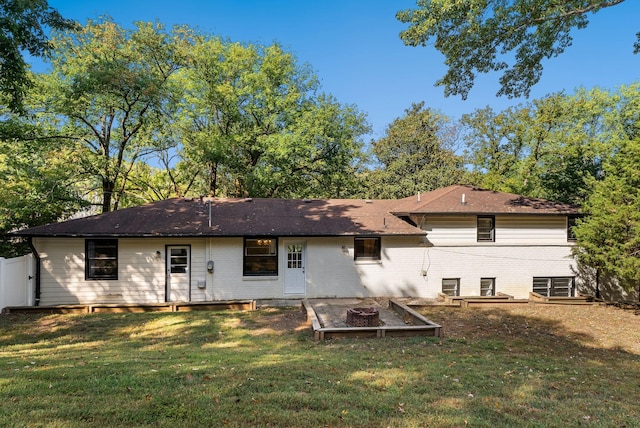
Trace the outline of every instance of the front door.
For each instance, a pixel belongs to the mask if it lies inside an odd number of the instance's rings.
[[[185,302],[190,301],[190,246],[168,246],[166,259],[167,269],[166,275],[167,279],[167,301],[172,302],[181,301]]]
[[[305,256],[305,243],[301,241],[284,242],[287,250],[287,256],[284,281],[284,294],[306,294],[306,282],[305,265],[306,261]]]

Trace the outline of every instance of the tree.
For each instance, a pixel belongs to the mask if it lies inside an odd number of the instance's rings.
[[[498,95],[505,95],[509,97],[528,96],[531,88],[541,77],[543,59],[558,56],[572,43],[571,30],[584,28],[589,24],[588,15],[605,8],[620,4],[625,0],[463,0],[418,0],[418,8],[399,11],[396,16],[402,23],[409,24],[409,28],[401,32],[401,38],[407,46],[425,46],[432,39],[436,49],[444,55],[448,71],[436,84],[444,87],[446,96],[459,95],[465,100],[473,85],[476,73],[487,73],[493,71],[505,71],[499,80],[501,85]],[[510,66],[507,61],[508,54],[513,55],[515,62]],[[635,46],[636,53],[640,48],[640,41]]]
[[[454,144],[457,133],[455,127],[449,125],[449,119],[433,110],[424,107],[424,103],[419,103],[406,110],[404,116],[396,119],[389,125],[383,138],[372,143],[372,153],[378,163],[375,168],[363,177],[365,192],[365,197],[380,198],[400,198],[458,183],[464,179],[465,173],[462,158],[454,153]]]
[[[7,105],[12,112],[24,113],[23,101],[26,90],[33,84],[28,76],[28,67],[21,52],[26,51],[32,56],[37,57],[45,56],[51,51],[45,32],[46,27],[60,30],[76,28],[75,22],[63,18],[55,9],[49,8],[46,0],[5,0],[0,3],[0,92],[7,97]]]
[[[189,49],[189,66],[180,72],[181,87],[185,88],[184,100],[180,108],[179,126],[183,148],[182,155],[186,162],[200,166],[207,181],[206,193],[212,196],[292,197],[333,196],[344,194],[354,176],[361,146],[361,136],[368,131],[364,116],[354,107],[341,105],[333,97],[323,94],[316,95],[320,85],[308,66],[299,66],[296,57],[276,44],[269,46],[245,45],[199,34]]]
[[[35,106],[41,121],[57,125],[56,133],[66,137],[75,151],[79,173],[88,178],[87,186],[97,192],[97,204],[105,212],[117,209],[128,184],[128,175],[140,159],[174,142],[161,134],[167,117],[165,110],[171,108],[170,97],[172,89],[169,79],[180,65],[176,44],[180,43],[181,33],[167,34],[161,24],[137,23],[134,30],[126,30],[106,18],[98,22],[90,21],[80,30],[56,33],[52,40],[55,50],[51,60],[52,72],[38,76],[41,87],[41,106]]]
[[[616,278],[628,291],[637,290],[640,299],[640,141],[635,139],[626,141],[605,169],[605,178],[600,181],[593,181],[593,191],[584,208],[585,216],[574,229],[578,244],[574,252],[579,262]]]
[[[468,131],[465,136],[467,144],[467,159],[472,167],[475,184],[486,188],[576,204],[581,204],[588,196],[590,190],[589,179],[600,177],[602,170],[602,162],[612,155],[616,149],[614,141],[619,141],[624,132],[620,113],[623,105],[629,104],[620,102],[620,95],[595,89],[590,91],[580,90],[574,95],[555,94],[496,113],[489,108],[479,110],[472,114],[463,116],[462,121]]]
[[[58,141],[45,139],[41,129],[28,125],[15,118],[2,122],[5,138],[0,138],[0,210],[0,257],[13,257],[30,252],[25,243],[9,237],[10,232],[20,229],[55,222],[76,212],[86,205],[75,188],[74,170],[68,166],[72,163],[69,151],[60,148]]]

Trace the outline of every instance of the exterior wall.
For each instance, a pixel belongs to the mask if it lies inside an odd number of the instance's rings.
[[[250,277],[242,277],[243,238],[217,238],[210,240],[211,258],[215,265],[214,275],[209,275],[207,287],[215,300],[238,299],[300,298],[390,296],[406,296],[437,295],[428,290],[424,279],[421,275],[422,252],[417,246],[421,237],[382,237],[381,262],[362,262],[354,261],[354,237],[293,238],[280,238],[278,242],[279,276]],[[305,243],[306,294],[285,294],[286,243],[301,241]]]
[[[454,246],[444,247],[424,247],[425,263],[424,267],[425,279],[432,294],[426,297],[434,297],[440,292],[443,278],[460,278],[460,296],[480,296],[480,278],[495,278],[495,293],[501,292],[519,298],[528,298],[533,288],[533,277],[558,277],[575,276],[575,263],[572,258],[570,246],[530,246],[458,247]]]
[[[517,298],[527,298],[532,288],[533,277],[576,276],[576,264],[571,254],[572,243],[567,241],[567,220],[565,216],[495,215],[495,242],[477,242],[475,215],[442,216],[442,215],[414,219],[427,233],[427,240],[425,250],[425,276],[431,290],[441,291],[442,278],[460,278],[460,294],[468,296],[480,295],[480,278],[495,278],[495,291],[511,295]]]
[[[413,220],[426,231],[428,240],[433,246],[486,246],[505,245],[516,246],[539,245],[563,246],[570,245],[567,241],[567,221],[566,216],[500,215],[495,215],[495,242],[477,242],[477,228],[476,224],[477,215],[454,215],[442,216],[437,216],[417,217]]]
[[[118,239],[118,280],[85,280],[85,238],[34,238],[34,244],[41,258],[41,296],[40,305],[104,303],[158,303],[166,301],[165,245],[191,245],[191,301],[205,300],[205,291],[198,288],[198,280],[205,280],[205,239],[183,239],[157,238],[134,239],[130,238]],[[156,251],[160,252],[159,258]]]
[[[42,260],[41,281],[41,305],[81,303],[153,303],[166,301],[166,245],[189,245],[191,249],[190,301],[245,299],[396,296],[435,298],[442,291],[442,278],[460,278],[460,295],[480,295],[480,278],[495,278],[495,290],[525,299],[532,289],[533,277],[575,276],[575,266],[566,234],[566,218],[562,216],[495,216],[495,242],[476,242],[476,216],[447,216],[416,218],[416,222],[427,232],[426,240],[419,236],[401,237],[384,236],[381,240],[381,260],[374,262],[354,261],[354,237],[338,237],[278,238],[278,276],[243,277],[243,238],[195,238],[191,239],[151,238],[126,238],[118,240],[119,273],[118,280],[85,280],[85,238],[38,238],[33,240]],[[286,294],[286,243],[305,242],[305,294]],[[207,271],[208,260],[215,264],[212,272]]]

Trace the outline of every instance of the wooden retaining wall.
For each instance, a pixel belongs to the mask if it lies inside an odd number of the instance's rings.
[[[2,312],[6,314],[13,313],[28,313],[67,314],[90,313],[129,313],[152,312],[181,312],[201,310],[212,311],[231,310],[248,311],[252,311],[256,310],[256,300],[234,300],[232,301],[192,302],[178,302],[147,304],[100,304],[78,305],[35,306],[5,307]]]
[[[354,327],[323,327],[311,303],[306,298],[302,303],[302,308],[306,313],[308,321],[314,334],[315,341],[319,341],[336,338],[373,338],[396,337],[422,336],[441,337],[443,334],[441,326],[427,319],[423,316],[409,307],[401,303],[389,299],[389,308],[395,312],[407,325],[401,326]]]

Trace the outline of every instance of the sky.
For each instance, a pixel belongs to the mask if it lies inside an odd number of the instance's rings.
[[[332,94],[340,103],[354,105],[367,116],[373,132],[366,139],[380,139],[394,119],[401,117],[412,104],[424,101],[426,105],[454,119],[488,105],[497,111],[560,91],[570,94],[578,87],[611,89],[640,80],[640,55],[633,55],[633,44],[640,29],[640,1],[631,0],[591,15],[589,27],[573,32],[573,44],[561,56],[545,61],[542,79],[532,90],[529,99],[512,99],[496,96],[500,74],[494,73],[479,76],[467,99],[444,96],[444,89],[433,85],[445,74],[444,57],[433,47],[408,47],[400,40],[399,33],[407,27],[395,18],[396,11],[416,7],[414,0],[154,0],[49,0],[49,4],[64,16],[82,22],[108,14],[123,27],[130,27],[134,21],[159,21],[169,28],[177,24],[186,24],[203,32],[240,42],[268,45],[276,42],[295,55],[300,63],[309,64],[319,77],[323,92]],[[40,67],[34,63],[35,72]]]

